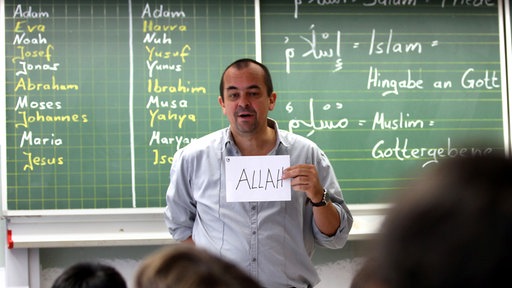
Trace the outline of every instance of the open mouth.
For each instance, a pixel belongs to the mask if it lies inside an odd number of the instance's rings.
[[[241,118],[248,118],[254,116],[250,113],[240,113],[238,116]]]
[[[244,119],[254,117],[255,114],[254,111],[244,110],[246,109],[239,109],[241,110],[237,111],[236,115],[240,118]]]

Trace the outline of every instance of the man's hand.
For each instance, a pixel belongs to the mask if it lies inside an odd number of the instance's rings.
[[[290,167],[284,170],[283,179],[291,179],[291,185],[294,190],[299,191],[303,191],[312,202],[319,203],[323,198],[324,188],[320,182],[317,171],[315,166],[310,164],[299,164]],[[313,214],[315,222],[320,231],[326,235],[330,236],[334,235],[341,224],[340,216],[333,203],[328,202],[326,206],[313,208],[314,212]]]
[[[310,164],[298,164],[285,169],[283,175],[283,179],[291,179],[291,186],[294,190],[299,191],[305,192],[307,196],[311,201],[316,203],[321,201],[323,197],[323,187],[320,182],[317,171],[315,166]]]

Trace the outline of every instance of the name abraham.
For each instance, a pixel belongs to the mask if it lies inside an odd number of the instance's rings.
[[[64,84],[56,83],[55,76],[52,76],[52,80],[51,83],[33,83],[29,77],[26,83],[24,78],[20,78],[14,90],[15,92],[19,90],[30,91],[52,90],[55,91],[78,90],[79,86],[76,84]]]

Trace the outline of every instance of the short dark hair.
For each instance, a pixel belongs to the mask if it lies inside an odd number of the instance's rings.
[[[69,267],[54,281],[52,288],[126,288],[127,286],[125,279],[122,276],[116,269],[108,265],[99,263],[80,262]]]
[[[264,72],[264,82],[267,88],[267,93],[269,97],[274,90],[271,75],[268,68],[263,64],[253,59],[247,58],[242,58],[235,61],[226,67],[222,74],[220,82],[220,88],[219,88],[222,99],[224,99],[224,76],[226,72],[229,68],[234,67],[239,70],[246,68],[252,63],[258,65]]]

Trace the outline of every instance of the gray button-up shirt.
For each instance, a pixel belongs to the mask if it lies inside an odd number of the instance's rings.
[[[179,241],[185,240],[192,235],[195,244],[238,265],[259,281],[265,287],[310,287],[316,285],[320,280],[311,259],[316,244],[329,248],[341,248],[346,243],[353,219],[342,198],[342,194],[337,179],[328,159],[315,143],[304,137],[283,130],[279,130],[275,121],[268,119],[268,125],[276,130],[277,136],[276,146],[268,155],[290,155],[290,164],[314,164],[317,168],[320,181],[329,194],[339,213],[341,224],[336,234],[330,237],[320,232],[313,220],[313,209],[303,192],[292,191],[291,201],[255,202],[226,202],[225,175],[224,158],[228,156],[240,156],[239,150],[234,143],[229,128],[219,130],[194,141],[175,153],[170,173],[170,182],[166,198],[165,221],[173,238]]]

